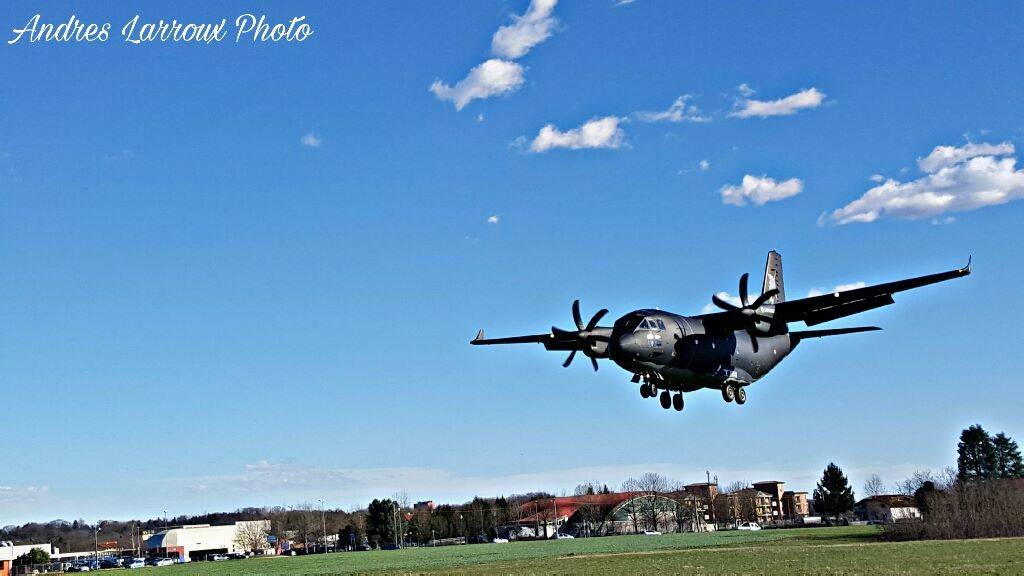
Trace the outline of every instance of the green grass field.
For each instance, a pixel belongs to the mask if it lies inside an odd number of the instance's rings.
[[[851,527],[698,534],[668,534],[660,536],[625,536],[571,540],[493,544],[254,559],[213,563],[196,563],[156,569],[162,574],[232,575],[323,574],[381,573],[547,574],[646,573],[729,574],[1024,574],[1024,539],[884,543],[877,540],[878,530],[872,527]]]

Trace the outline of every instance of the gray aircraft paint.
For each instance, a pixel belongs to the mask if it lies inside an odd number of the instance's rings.
[[[682,410],[681,392],[690,392],[703,388],[720,389],[726,399],[769,373],[804,339],[879,330],[875,327],[790,331],[789,323],[802,322],[810,326],[892,304],[892,294],[970,274],[970,260],[965,267],[935,274],[791,301],[785,299],[781,256],[772,250],[767,257],[761,295],[751,303],[746,302],[747,274],[740,281],[741,307],[713,297],[723,312],[693,316],[684,316],[660,310],[644,309],[633,311],[619,318],[612,327],[597,326],[608,310],[601,309],[584,325],[577,301],[573,303],[573,317],[577,331],[554,328],[548,334],[486,339],[482,329],[471,343],[477,345],[523,343],[529,342],[542,343],[546,349],[571,352],[563,365],[568,367],[578,351],[589,357],[596,371],[598,367],[597,359],[609,359],[632,374],[634,383],[644,382],[640,391],[646,396],[650,390],[663,391],[661,404],[667,408],[668,391],[677,392],[676,410]]]

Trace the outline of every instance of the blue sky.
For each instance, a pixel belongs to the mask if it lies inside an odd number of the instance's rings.
[[[630,474],[654,471],[695,482],[709,469],[725,482],[777,477],[807,491],[831,459],[846,468],[856,486],[872,472],[892,484],[918,469],[952,465],[958,431],[974,422],[1024,440],[1018,396],[1021,252],[1016,238],[1024,217],[1024,173],[1016,164],[1022,133],[1021,5],[1007,2],[964,8],[926,3],[814,4],[615,2],[515,2],[388,3],[294,2],[265,7],[272,22],[305,15],[316,32],[303,43],[127,44],[117,34],[130,17],[217,21],[256,9],[249,3],[5,3],[0,13],[6,38],[38,12],[44,21],[112,22],[107,43],[6,43],[0,46],[0,384],[4,445],[0,477],[0,525],[43,519],[144,517],[316,500],[347,508],[405,489],[411,498],[444,501],[534,489],[562,492],[587,479],[617,484]],[[945,270],[976,258],[972,277],[896,296],[897,304],[848,321],[885,327],[883,332],[810,342],[752,388],[746,406],[726,405],[713,390],[690,394],[684,415],[642,400],[626,374],[606,361],[598,373],[535,346],[478,349],[466,343],[481,326],[496,337],[570,325],[570,303],[580,297],[586,315],[606,306],[614,317],[644,306],[698,314],[717,290],[734,293],[741,272],[760,275],[766,251],[783,253],[788,296]]]

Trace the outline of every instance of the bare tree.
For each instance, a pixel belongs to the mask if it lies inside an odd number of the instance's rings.
[[[897,483],[895,487],[897,493],[911,497],[927,482],[931,482],[934,484],[939,484],[939,479],[934,476],[931,471],[925,470],[918,470],[913,473],[907,478]]]
[[[630,494],[629,498],[623,505],[623,509],[627,514],[632,524],[634,533],[639,533],[639,525],[642,515],[642,507],[640,503],[640,496],[642,491],[639,480],[633,478],[629,478],[622,484],[622,491]]]
[[[234,542],[238,547],[247,552],[258,552],[266,549],[268,545],[267,536],[269,532],[269,522],[259,521],[246,521],[237,524]]]
[[[863,488],[863,492],[866,497],[877,496],[885,493],[885,486],[881,477],[876,474],[872,474],[864,483]]]

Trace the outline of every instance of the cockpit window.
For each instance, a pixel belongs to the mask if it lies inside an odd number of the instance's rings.
[[[666,328],[665,325],[662,320],[658,319],[657,318],[657,322],[659,329],[663,330]]]
[[[649,329],[648,322],[647,320],[644,320],[639,324],[638,329]]]

